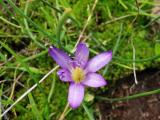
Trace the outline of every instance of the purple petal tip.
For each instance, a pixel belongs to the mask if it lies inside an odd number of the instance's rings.
[[[74,109],[77,109],[75,108],[79,107],[83,100],[84,96],[84,86],[80,84],[71,83],[69,88],[68,101],[70,106]]]
[[[81,42],[78,44],[85,44],[87,43]]]
[[[109,50],[108,53],[112,56],[113,53],[112,50]]]
[[[48,50],[50,56],[55,60],[53,61],[57,61],[55,62],[62,67],[63,68],[64,68],[68,69],[69,67],[69,61],[71,61],[71,58],[64,52],[54,46],[50,46],[49,48],[49,52]]]
[[[54,46],[50,46],[49,49],[50,50],[56,48]]]
[[[108,50],[110,51],[106,51],[106,54],[110,55],[112,58],[113,53],[112,50]]]
[[[75,109],[79,107],[80,106],[76,106],[70,103],[71,104],[69,104],[72,109]]]
[[[53,46],[48,47],[51,48],[53,48]]]
[[[112,51],[107,51],[102,53],[101,53],[91,59],[87,64],[85,69],[87,70],[85,71],[91,72],[95,72],[102,68],[111,61],[112,57]]]
[[[82,81],[82,84],[86,85],[84,86],[94,87],[95,87],[95,88],[104,86],[108,83],[107,82],[100,74],[94,73],[89,73],[86,77],[84,81]]]

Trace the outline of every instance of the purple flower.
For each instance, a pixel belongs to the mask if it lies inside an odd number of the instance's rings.
[[[77,47],[75,54],[75,58],[73,59],[72,59],[64,52],[53,46],[52,45],[49,49],[49,53],[50,55],[56,62],[61,68],[57,73],[61,81],[68,82],[70,83],[69,90],[68,99],[69,103],[72,108],[76,108],[80,105],[83,100],[84,96],[84,90],[85,86],[94,87],[96,87],[95,88],[104,86],[107,84],[105,79],[99,74],[96,73],[96,72],[110,62],[112,58],[112,52],[110,51],[101,53],[94,57],[90,60],[88,60],[89,56],[89,50],[86,45],[85,43],[80,43]]]

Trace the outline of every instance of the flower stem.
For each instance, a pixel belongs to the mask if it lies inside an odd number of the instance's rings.
[[[64,120],[65,116],[65,114],[67,111],[69,107],[69,104],[68,101],[64,109],[64,110],[59,119],[60,120]]]

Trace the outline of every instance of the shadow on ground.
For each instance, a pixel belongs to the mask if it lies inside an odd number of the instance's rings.
[[[158,95],[153,95],[145,97],[139,98],[133,100],[122,102],[109,103],[99,100],[98,99],[97,106],[99,108],[101,115],[101,120],[160,120],[160,94],[156,94]],[[114,98],[127,96],[130,95],[146,91],[154,90],[158,88],[160,88],[160,70],[156,69],[147,69],[143,71],[137,73],[137,77],[139,82],[138,85],[135,85],[133,75],[130,75],[120,80],[117,80],[120,82],[117,82],[116,87],[112,88],[111,89],[108,94]]]

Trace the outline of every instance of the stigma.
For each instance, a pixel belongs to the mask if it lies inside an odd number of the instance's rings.
[[[72,79],[76,82],[74,83],[80,83],[85,77],[85,73],[83,69],[79,67],[75,67],[77,68],[73,68],[71,72],[71,75]]]

